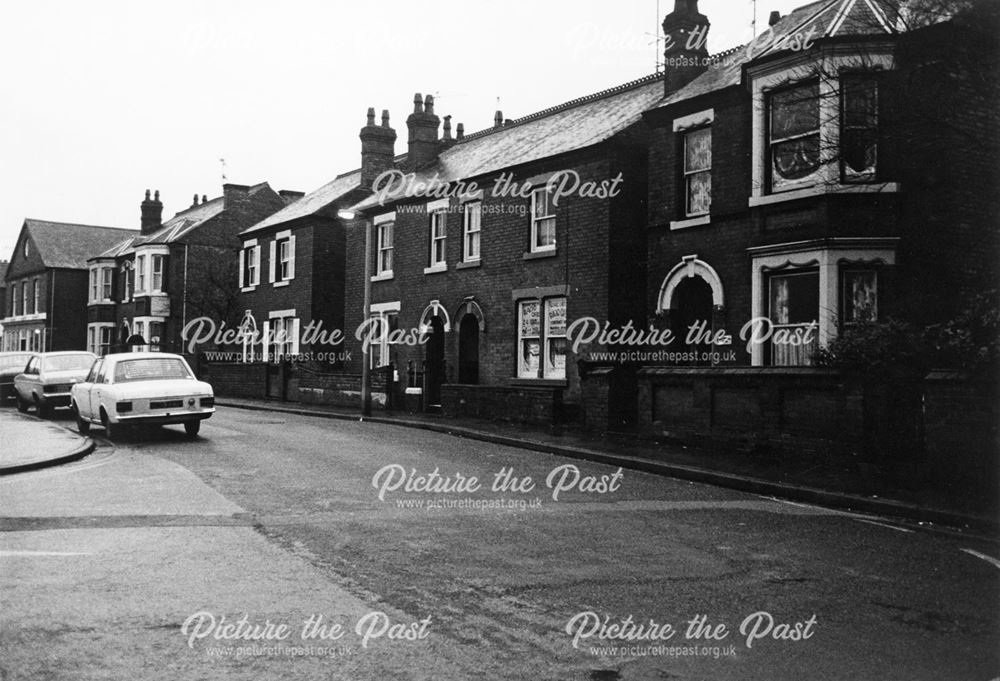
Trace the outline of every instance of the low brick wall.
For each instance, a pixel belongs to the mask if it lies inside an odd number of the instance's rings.
[[[928,473],[941,481],[979,492],[995,492],[1000,461],[1000,406],[997,399],[997,386],[981,380],[973,380],[955,373],[933,372],[924,380],[924,426]]]
[[[864,388],[845,380],[838,372],[811,369],[739,368],[647,368],[638,371],[638,423],[640,432],[649,436],[695,444],[708,444],[738,449],[764,446],[816,454],[848,454],[865,451],[865,425]]]
[[[560,421],[563,413],[562,388],[482,385],[446,384],[442,386],[442,413],[446,416],[480,418],[541,425],[553,425]]]
[[[267,375],[268,365],[263,363],[203,363],[200,367],[200,374],[201,378],[212,385],[214,393],[219,396],[250,398],[265,398],[267,394]]]
[[[301,403],[322,404],[352,408],[360,408],[362,378],[361,374],[349,373],[321,373],[303,369],[298,372],[297,395]],[[375,371],[371,376],[372,401],[373,407],[385,408],[387,404],[387,391],[388,375],[386,371]]]

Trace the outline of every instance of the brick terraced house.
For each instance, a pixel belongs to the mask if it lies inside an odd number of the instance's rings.
[[[700,366],[652,365],[639,370],[639,423],[658,437],[757,432],[775,441],[857,441],[871,424],[907,420],[897,440],[920,440],[920,392],[865,404],[903,405],[898,413],[860,414],[862,399],[847,397],[842,377],[811,367],[817,352],[853,326],[895,319],[920,327],[956,318],[976,293],[996,289],[998,240],[996,77],[998,47],[972,14],[915,27],[913,15],[899,14],[897,3],[880,0],[826,0],[804,6],[783,17],[773,13],[769,30],[752,44],[727,52],[685,86],[650,107],[643,118],[650,129],[647,309],[651,320],[684,336],[691,323],[732,336],[731,345],[700,344],[701,349],[736,352],[717,368],[710,357],[689,362]],[[751,319],[761,320],[759,342],[748,345],[739,334]],[[697,2],[678,2],[677,11],[698,24]],[[779,332],[802,343],[772,342]]]
[[[264,182],[253,186],[224,184],[222,196],[209,200],[195,195],[192,205],[164,223],[159,191],[151,196],[148,190],[141,206],[141,231],[133,236],[102,250],[93,250],[87,263],[86,300],[86,348],[98,354],[130,348],[186,353],[186,344],[182,342],[182,329],[193,320],[205,317],[218,327],[224,322],[233,327],[238,323],[236,275],[241,231],[285,206],[287,201]],[[205,343],[200,350],[214,346]]]
[[[87,302],[89,274],[87,260],[93,253],[100,252],[136,233],[132,230],[46,221],[28,218],[24,222],[5,275],[6,289],[3,347],[5,351],[43,351],[82,350],[87,347]]]

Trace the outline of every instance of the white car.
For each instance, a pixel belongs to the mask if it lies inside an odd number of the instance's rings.
[[[89,433],[91,424],[101,424],[110,439],[117,428],[128,425],[156,425],[183,424],[187,435],[193,438],[198,434],[202,420],[209,418],[215,411],[213,390],[210,384],[197,380],[184,358],[174,354],[154,352],[111,354],[96,360],[84,381],[74,386],[71,397],[79,431],[83,434]]]
[[[28,361],[22,373],[18,374],[13,381],[18,410],[26,413],[31,406],[35,407],[38,415],[44,417],[50,415],[54,407],[70,407],[70,394],[72,386],[84,378],[96,357],[93,353],[82,352],[48,352],[36,354]]]

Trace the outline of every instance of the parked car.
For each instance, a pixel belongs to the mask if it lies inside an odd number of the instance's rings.
[[[70,406],[70,392],[73,385],[84,379],[96,356],[92,353],[86,352],[46,352],[36,354],[30,358],[22,372],[15,377],[14,381],[18,410],[26,413],[32,405],[40,416],[49,416],[54,408]]]
[[[15,395],[13,384],[14,378],[19,374],[23,372],[28,362],[34,354],[29,352],[4,352],[0,354],[0,405],[4,404],[9,400],[14,399]]]
[[[214,393],[210,384],[197,380],[184,358],[173,354],[155,352],[111,354],[96,360],[83,381],[72,387],[71,406],[76,416],[78,429],[83,434],[88,434],[92,423],[102,425],[110,439],[119,428],[130,425],[156,425],[183,424],[187,435],[193,438],[198,434],[202,422],[214,413]]]

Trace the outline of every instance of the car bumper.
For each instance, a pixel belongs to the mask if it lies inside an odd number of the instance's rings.
[[[39,400],[42,405],[48,407],[69,407],[71,403],[71,394],[67,392],[68,393],[44,393],[39,396]]]
[[[215,413],[215,408],[192,411],[185,411],[166,413],[127,415],[116,415],[111,422],[123,425],[166,425],[177,424],[208,419]]]

